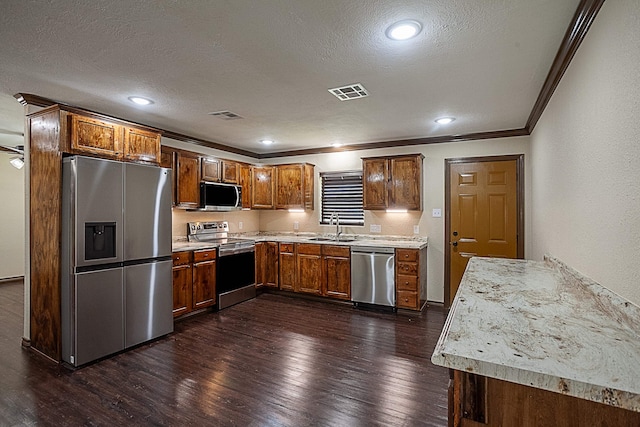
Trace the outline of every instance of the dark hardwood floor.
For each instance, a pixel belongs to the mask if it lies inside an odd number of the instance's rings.
[[[420,316],[371,312],[354,309],[350,306],[287,297],[268,293],[218,313],[209,313],[176,323],[175,332],[164,338],[75,371],[69,370],[21,348],[23,287],[21,282],[0,284],[0,425],[103,425],[340,426],[443,426],[447,424],[447,370],[431,364],[430,358],[446,315],[440,307],[431,307]]]

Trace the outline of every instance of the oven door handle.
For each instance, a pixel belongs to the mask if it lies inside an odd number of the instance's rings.
[[[251,247],[231,248],[219,248],[219,256],[221,257],[238,254],[244,253],[255,252],[255,246],[249,246]]]

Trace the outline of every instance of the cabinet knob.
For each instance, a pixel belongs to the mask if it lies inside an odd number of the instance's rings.
[[[408,258],[408,254],[405,254],[405,258]]]
[[[209,257],[207,256],[210,254],[206,253],[204,255],[205,257]]]
[[[408,302],[408,298],[405,298],[405,302]]]
[[[408,287],[409,283],[408,280],[407,282],[406,280],[405,285],[407,285]]]
[[[175,260],[178,261],[180,260],[180,257],[176,257]]]

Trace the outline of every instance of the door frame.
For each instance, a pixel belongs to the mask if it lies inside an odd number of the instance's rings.
[[[450,279],[451,257],[450,249],[451,241],[451,213],[450,208],[451,184],[450,179],[451,165],[457,164],[470,163],[502,161],[516,161],[516,173],[517,233],[517,259],[524,259],[524,241],[525,237],[524,230],[525,221],[524,210],[525,191],[524,180],[524,154],[516,154],[514,155],[486,156],[476,157],[455,158],[445,159],[445,223],[444,254],[444,293],[445,299],[444,303],[446,308],[450,308],[452,301],[452,297],[450,294]]]

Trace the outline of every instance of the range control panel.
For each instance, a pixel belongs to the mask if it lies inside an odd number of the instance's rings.
[[[215,221],[213,222],[191,222],[187,223],[187,232],[188,236],[190,236],[216,234],[224,233],[224,236],[220,237],[225,237],[229,230],[229,225],[227,221]]]

